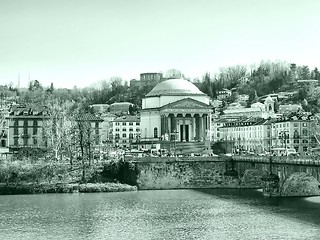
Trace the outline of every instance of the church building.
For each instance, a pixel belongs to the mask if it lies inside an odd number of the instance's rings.
[[[183,79],[170,79],[157,84],[142,100],[142,109],[140,113],[141,121],[141,141],[154,143],[169,142],[179,142],[183,143],[192,142],[203,142],[206,140],[210,140],[211,115],[212,109],[209,104],[209,97],[198,89],[193,83]]]

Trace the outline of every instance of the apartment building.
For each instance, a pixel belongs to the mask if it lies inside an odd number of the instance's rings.
[[[121,116],[123,117],[118,117],[110,121],[110,132],[109,134],[111,143],[112,142],[113,147],[127,148],[131,148],[131,144],[135,142],[139,139],[140,139],[140,117],[138,116]]]
[[[11,152],[22,148],[28,147],[35,148],[41,148],[46,147],[45,141],[43,139],[42,129],[43,123],[48,117],[48,111],[46,107],[32,106],[27,106],[13,105],[9,110],[8,117],[7,115],[8,129],[7,139],[8,143],[7,145]]]
[[[289,148],[293,148],[301,154],[305,154],[309,149],[316,147],[317,143],[313,133],[313,118],[309,116],[292,116],[290,117],[285,117],[277,119],[249,118],[244,118],[228,122],[223,120],[217,122],[216,139],[220,136],[220,140],[226,143],[232,151],[236,151],[237,149],[259,153],[268,152],[273,148],[278,147]],[[222,125],[219,129],[218,124]]]

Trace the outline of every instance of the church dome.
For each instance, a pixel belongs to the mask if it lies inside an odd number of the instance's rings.
[[[198,89],[194,84],[186,80],[182,79],[170,79],[157,84],[146,96],[146,97],[150,97],[164,95],[206,95]]]

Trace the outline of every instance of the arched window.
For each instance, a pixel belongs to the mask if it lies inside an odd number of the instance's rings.
[[[156,126],[154,129],[154,138],[158,138],[158,130]]]

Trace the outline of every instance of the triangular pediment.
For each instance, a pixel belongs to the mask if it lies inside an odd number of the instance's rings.
[[[163,106],[162,105],[162,109],[210,109],[212,108],[208,105],[204,103],[191,98],[185,98],[168,104]]]

